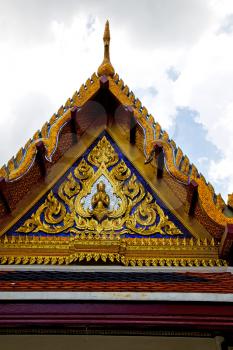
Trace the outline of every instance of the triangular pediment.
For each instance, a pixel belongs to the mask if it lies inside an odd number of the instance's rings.
[[[118,147],[107,133],[102,133],[97,139],[59,180],[38,202],[33,208],[11,228],[8,234],[18,235],[29,234],[39,236],[44,234],[73,236],[93,233],[93,235],[113,233],[125,238],[140,238],[144,237],[159,238],[191,238],[192,236],[189,231],[165,205]]]
[[[6,255],[2,259],[21,262],[54,263],[68,263],[76,261],[89,260],[117,261],[126,264],[178,265],[187,264],[196,265],[221,264],[214,241],[210,241],[193,236],[187,224],[181,221],[171,209],[164,202],[108,133],[104,130],[75,162],[68,169],[56,182],[5,234],[2,240]],[[16,244],[18,248],[17,254],[11,257]]]

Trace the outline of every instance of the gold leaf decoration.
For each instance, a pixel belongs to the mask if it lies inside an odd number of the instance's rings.
[[[98,167],[103,163],[108,167],[109,167],[117,163],[119,158],[117,154],[112,146],[105,136],[98,142],[98,143],[91,152],[88,157],[88,161],[92,164]]]
[[[41,232],[52,233],[68,232],[79,235],[93,234],[97,236],[100,234],[108,234],[117,233],[117,235],[132,234],[136,234],[146,236],[159,234],[164,236],[181,235],[183,234],[180,230],[167,216],[151,194],[124,161],[119,159],[118,155],[111,144],[104,135],[97,144],[90,152],[87,157],[87,160],[83,157],[75,169],[70,171],[66,178],[60,185],[56,193],[50,192],[42,205],[24,223],[17,231],[26,233],[43,231]],[[111,165],[112,169],[108,170]]]
[[[23,232],[25,233],[42,231],[48,233],[58,233],[62,232],[68,228],[72,226],[73,222],[72,216],[66,209],[63,203],[57,199],[54,195],[52,190],[48,195],[45,201],[38,209],[35,213],[33,213],[30,219],[26,220],[24,224],[19,228],[18,228],[17,232]]]

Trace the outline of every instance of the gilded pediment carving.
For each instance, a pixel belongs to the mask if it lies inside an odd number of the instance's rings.
[[[49,192],[44,201],[16,230],[17,233],[35,233],[39,232],[51,234],[68,233],[76,235],[93,233],[98,234],[110,233],[114,232],[120,235],[137,237],[144,236],[184,236],[182,230],[172,221],[158,202],[152,192],[150,192],[141,179],[137,176],[136,172],[132,166],[126,164],[126,161],[117,152],[107,137],[104,134],[86,156],[81,158],[79,162],[67,175],[58,187],[56,191],[54,189]]]

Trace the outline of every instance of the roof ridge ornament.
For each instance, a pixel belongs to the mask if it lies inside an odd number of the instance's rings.
[[[109,22],[107,19],[105,26],[104,34],[103,38],[104,44],[104,58],[102,63],[99,67],[97,72],[98,76],[102,76],[104,75],[113,77],[113,76],[115,73],[115,71],[110,61],[110,35]]]

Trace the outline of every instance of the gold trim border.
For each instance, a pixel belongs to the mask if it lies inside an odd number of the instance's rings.
[[[113,233],[100,235],[96,234],[83,234],[73,237],[67,237],[21,236],[3,237],[0,242],[0,264],[39,264],[43,265],[48,264],[57,265],[76,263],[85,263],[89,262],[94,263],[100,262],[109,263],[117,263],[126,266],[221,266],[227,266],[227,261],[218,258],[219,244],[213,240],[209,241],[207,239],[201,240],[197,239],[173,238],[123,238]]]

